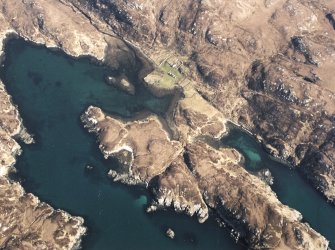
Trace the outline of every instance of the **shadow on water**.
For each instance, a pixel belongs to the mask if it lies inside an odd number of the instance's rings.
[[[209,220],[202,225],[192,218],[169,211],[161,211],[151,215],[145,213],[146,202],[151,198],[145,188],[129,187],[111,181],[107,176],[107,171],[117,165],[112,160],[106,161],[98,149],[95,137],[84,129],[79,118],[83,111],[90,105],[101,107],[104,111],[126,118],[137,116],[144,111],[151,112],[161,115],[167,110],[172,97],[158,98],[154,97],[141,85],[137,84],[137,94],[133,96],[117,90],[104,82],[105,76],[113,73],[101,65],[96,64],[87,58],[74,59],[57,52],[16,39],[8,41],[5,48],[6,54],[5,66],[1,68],[1,77],[19,110],[25,125],[30,133],[34,134],[36,145],[22,145],[23,153],[18,159],[16,166],[18,173],[15,178],[19,179],[26,190],[33,193],[56,208],[61,208],[75,215],[83,216],[89,233],[83,240],[83,249],[228,249],[241,249],[231,238],[227,229],[219,228],[213,220]],[[169,226],[176,231],[176,240],[170,240],[165,235],[165,231]]]
[[[216,146],[232,147],[241,152],[244,157],[246,170],[255,171],[263,169],[269,169],[274,177],[274,184],[271,186],[281,202],[299,211],[303,215],[304,221],[309,223],[314,229],[326,237],[331,243],[331,247],[335,248],[335,206],[332,205],[308,183],[307,183],[297,171],[290,169],[288,165],[270,156],[263,148],[261,144],[257,142],[253,136],[237,127],[231,124],[229,134],[221,139],[220,143],[216,142]]]

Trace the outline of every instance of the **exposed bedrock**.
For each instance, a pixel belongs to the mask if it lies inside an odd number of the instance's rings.
[[[59,210],[55,210],[50,206],[38,200],[38,198],[29,193],[25,193],[19,183],[12,183],[6,178],[0,177],[0,227],[1,232],[0,241],[0,249],[74,249],[79,247],[80,239],[86,230],[83,226],[84,220],[79,217],[74,217],[63,211]]]
[[[98,0],[85,4],[79,0],[70,0],[73,4],[89,13],[96,13],[116,33],[141,47],[160,68],[167,69],[165,63],[179,59],[179,63],[171,65],[183,65],[181,72],[186,72],[186,78],[194,81],[193,87],[211,105],[217,108],[225,118],[240,124],[261,138],[271,153],[287,160],[297,167],[304,158],[305,154],[311,147],[317,155],[321,151],[320,146],[327,143],[326,136],[334,126],[334,109],[335,105],[334,88],[335,53],[334,12],[334,1],[289,0],[265,1],[261,0],[241,1],[190,1],[155,1],[144,0],[133,2],[119,0],[111,2]],[[326,167],[333,170],[326,170],[315,160],[313,166],[304,167],[313,171],[301,171],[328,199],[332,200],[335,180],[333,174],[335,167],[333,162]],[[183,86],[188,84],[172,68],[169,72]],[[166,88],[172,86],[158,82],[155,74],[149,77],[151,81]]]
[[[159,208],[169,207],[171,206],[178,212],[184,212],[192,217],[196,213],[200,223],[204,222],[208,217],[208,209],[206,204],[204,201],[194,176],[190,171],[184,161],[184,158],[180,155],[177,159],[173,161],[166,171],[153,180],[152,179],[151,187],[156,198],[152,205],[146,211],[153,211]]]
[[[317,148],[312,146],[308,148],[304,157],[300,165],[301,170],[313,184],[316,188],[326,195],[327,198],[334,203],[335,199],[335,171],[332,166],[335,161],[335,133],[334,129],[330,131],[324,143],[323,143]]]
[[[206,203],[218,213],[220,217],[229,223],[247,243],[249,247],[256,249],[327,249],[328,243],[325,238],[312,229],[309,225],[301,222],[302,217],[300,213],[280,203],[276,196],[269,186],[257,177],[247,172],[242,166],[238,164],[238,158],[231,149],[225,149],[217,150],[202,142],[197,142],[187,146],[187,151],[190,167],[197,181]]]
[[[133,71],[142,75],[153,68],[150,61],[146,59],[139,49],[115,35],[98,16],[92,13],[89,15],[69,1],[57,0],[49,0],[44,1],[38,0],[16,1],[0,0],[0,6],[1,10],[0,15],[0,19],[1,23],[0,32],[1,39],[0,43],[1,47],[5,38],[11,34],[18,36],[35,43],[44,45],[50,48],[60,49],[70,56],[78,57],[83,56],[88,56],[97,61],[107,64],[112,70],[128,72]]]
[[[171,193],[161,191],[155,186],[156,193],[169,201],[172,193],[175,200],[171,204],[178,204],[187,211],[191,211],[190,203],[203,204],[194,187],[198,186],[204,202],[216,208],[216,193],[205,194],[202,190],[211,189],[200,180],[207,178],[201,162],[192,165],[193,172],[189,172],[179,164],[180,154],[186,145],[190,155],[195,151],[210,153],[213,149],[193,143],[197,136],[206,135],[217,138],[225,132],[224,120],[230,120],[240,124],[261,138],[268,151],[300,167],[302,173],[329,199],[334,201],[335,194],[334,138],[333,133],[335,109],[334,85],[335,55],[334,8],[333,0],[275,0],[223,1],[165,0],[159,1],[143,0],[135,1],[117,0],[113,1],[95,0],[28,0],[20,1],[0,0],[1,44],[9,33],[14,33],[30,41],[61,49],[71,56],[89,55],[106,63],[113,69],[132,68],[143,78],[156,66],[147,79],[146,85],[156,91],[163,87],[165,93],[173,89],[182,89],[185,98],[178,102],[171,113],[170,123],[179,136],[179,142],[169,138],[158,118],[153,116],[141,121],[125,122],[97,112],[99,120],[84,120],[90,127],[100,134],[100,140],[106,139],[101,148],[106,156],[114,155],[122,163],[120,169],[111,171],[111,175],[125,182],[147,184],[158,177],[164,187],[171,186]],[[214,170],[225,173],[217,178],[229,181],[227,172],[238,173],[247,182],[239,183],[233,191],[243,190],[236,197],[218,190],[226,205],[217,207],[221,214],[229,215],[228,209],[246,208],[251,213],[238,218],[231,216],[227,219],[247,241],[250,246],[296,249],[322,249],[327,245],[323,238],[301,222],[297,213],[280,204],[269,190],[259,191],[252,182],[258,183],[259,179],[250,176],[238,168],[233,172],[226,163],[222,163],[228,170]],[[17,112],[15,108],[1,111],[7,122],[0,120],[1,136],[1,173],[7,173],[8,168],[15,163],[15,156],[21,149],[12,137],[19,131],[24,139],[24,129],[18,127]],[[178,185],[179,179],[172,183],[169,175],[182,176],[201,184]],[[211,161],[206,164],[208,169],[221,167]],[[192,190],[183,199],[178,195],[186,190]],[[254,205],[256,213],[252,212],[247,201]],[[141,48],[152,61],[140,53]],[[215,155],[228,155],[214,150]],[[166,155],[159,154],[163,146]],[[294,216],[289,221],[288,214]],[[261,195],[263,191],[269,198]],[[264,187],[265,183],[256,186]],[[122,41],[116,35],[122,36]]]
[[[151,189],[155,199],[146,211],[152,212],[158,209],[171,206],[178,212],[184,212],[190,215],[196,214],[200,222],[204,222],[209,216],[209,208],[213,209],[251,248],[260,249],[327,249],[328,241],[306,224],[301,222],[302,217],[299,212],[280,203],[275,194],[265,182],[247,171],[240,165],[241,155],[234,149],[215,149],[206,144],[195,139],[189,141],[182,147],[181,143],[170,139],[156,116],[150,116],[146,119],[126,122],[103,113],[99,108],[91,107],[82,115],[82,120],[87,128],[98,135],[99,148],[106,157],[114,156],[121,164],[109,172],[115,181],[121,181],[128,184],[145,184]],[[164,145],[164,149],[155,145]]]
[[[242,93],[243,97],[249,102],[249,113],[257,112],[258,116],[251,116],[245,124],[253,133],[262,135],[263,141],[266,147],[272,154],[287,160],[293,165],[301,166],[301,171],[312,184],[330,200],[334,202],[335,188],[334,161],[331,159],[320,160],[320,156],[324,155],[323,151],[327,151],[327,155],[331,155],[335,152],[332,146],[334,142],[333,130],[334,124],[334,120],[335,94],[330,90],[322,87],[319,79],[315,72],[316,68],[307,64],[291,60],[284,56],[279,56],[274,58],[269,62],[263,62],[255,61],[249,69],[246,78],[250,90]],[[326,150],[324,145],[329,145]]]
[[[111,170],[110,173],[115,179],[130,184],[143,184],[147,185],[152,178],[164,172],[171,162],[179,155],[182,150],[182,146],[180,142],[169,139],[169,135],[164,129],[162,124],[156,116],[150,116],[143,120],[128,122],[124,122],[104,114],[100,108],[90,106],[86,112],[82,116],[82,120],[87,128],[92,132],[97,132],[99,139],[100,149],[106,158],[112,156],[116,157],[121,164],[122,168],[118,171]]]

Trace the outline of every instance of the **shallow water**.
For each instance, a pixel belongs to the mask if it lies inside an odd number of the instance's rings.
[[[108,112],[128,117],[135,115],[140,111],[147,110],[160,114],[166,110],[171,98],[159,99],[154,97],[143,88],[137,88],[137,96],[130,96],[104,83],[104,78],[108,70],[92,63],[87,59],[76,60],[62,54],[18,40],[11,40],[6,47],[6,58],[5,65],[1,70],[2,79],[18,107],[27,128],[35,137],[36,145],[22,145],[23,153],[18,159],[16,166],[19,172],[18,177],[27,191],[33,193],[56,208],[63,209],[75,215],[83,216],[89,231],[83,242],[83,249],[225,249],[230,250],[242,248],[236,245],[226,229],[220,228],[212,219],[201,225],[195,219],[169,211],[162,211],[152,215],[145,214],[145,204],[150,198],[146,190],[142,188],[125,186],[121,184],[113,183],[107,177],[108,168],[113,167],[116,163],[104,160],[97,146],[94,135],[90,134],[83,128],[79,118],[83,111],[90,105],[96,105]],[[164,234],[169,226],[176,232],[176,240],[169,240]],[[92,170],[86,169],[87,164],[94,166]]]
[[[335,240],[335,206],[328,203],[324,197],[320,194],[308,183],[307,183],[297,171],[292,170],[286,165],[271,157],[251,135],[235,127],[232,127],[228,136],[224,137],[221,141],[222,145],[235,148],[241,152],[245,159],[245,165],[248,170],[253,171],[265,168],[270,170],[274,179],[274,183],[272,187],[281,202],[301,212],[303,216],[303,220],[307,222],[316,230],[326,237],[331,243],[332,248],[334,248]]]

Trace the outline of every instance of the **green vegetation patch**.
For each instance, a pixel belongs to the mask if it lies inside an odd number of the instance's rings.
[[[158,88],[171,89],[175,88],[178,84],[184,77],[185,71],[185,67],[177,59],[175,60],[166,60],[160,64],[158,68],[151,73],[146,77],[145,76],[145,81],[150,85],[152,85]]]

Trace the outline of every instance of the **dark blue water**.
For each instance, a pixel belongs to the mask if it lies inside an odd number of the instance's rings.
[[[331,243],[332,248],[334,248],[335,240],[335,207],[326,201],[310,184],[305,181],[297,171],[290,170],[288,166],[271,157],[252,136],[240,129],[232,126],[229,135],[225,137],[221,140],[222,145],[235,148],[241,152],[245,159],[245,165],[248,170],[254,171],[266,168],[270,170],[274,179],[274,183],[272,187],[281,202],[301,212],[305,221],[309,223],[314,229],[326,237]]]
[[[1,69],[2,79],[18,107],[27,128],[35,137],[36,145],[22,145],[23,153],[16,164],[22,184],[27,191],[36,194],[42,201],[46,201],[56,208],[61,208],[75,215],[83,216],[89,233],[83,242],[83,249],[225,249],[230,250],[242,248],[234,243],[226,229],[219,228],[214,221],[210,220],[203,224],[199,224],[196,219],[166,211],[151,215],[145,214],[145,204],[149,195],[144,189],[113,183],[107,177],[108,168],[113,167],[114,163],[103,159],[95,141],[95,136],[90,134],[83,128],[79,118],[83,111],[90,105],[96,105],[108,112],[128,117],[133,116],[144,110],[161,114],[168,108],[171,98],[158,99],[149,94],[144,88],[138,87],[136,96],[127,95],[106,84],[103,77],[110,73],[106,68],[95,64],[86,59],[75,60],[59,52],[54,52],[42,47],[35,46],[20,40],[11,40],[6,46],[6,57],[5,66]],[[170,240],[164,234],[168,226],[176,231],[176,240]],[[91,170],[84,169],[87,164],[95,167]]]

